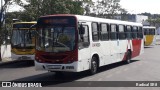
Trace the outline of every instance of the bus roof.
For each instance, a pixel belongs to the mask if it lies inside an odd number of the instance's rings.
[[[83,21],[96,22],[108,23],[115,24],[120,24],[131,25],[134,26],[132,25],[139,26],[144,26],[140,23],[125,21],[111,19],[109,19],[94,17],[81,15],[67,14],[53,14],[55,15],[51,15],[41,16],[41,18],[46,17],[59,16],[75,16],[79,21]]]
[[[134,22],[124,21],[111,19],[107,19],[94,17],[87,16],[75,15],[76,16],[78,20],[84,21],[88,21],[92,22],[90,21],[95,22],[100,22],[105,23],[118,24],[132,25],[139,26],[143,26],[141,25],[143,24]]]
[[[152,26],[143,26],[144,29],[156,29],[156,27]]]
[[[32,22],[16,22],[12,24],[36,24],[38,22],[34,21],[30,21]]]

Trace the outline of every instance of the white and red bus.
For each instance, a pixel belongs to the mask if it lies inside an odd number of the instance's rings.
[[[130,62],[131,58],[138,56],[144,52],[144,44],[143,37],[142,24],[138,23],[122,21],[107,19],[93,17],[87,16],[76,15],[64,14],[59,14],[57,15],[53,15],[43,16],[38,19],[37,24],[36,48],[35,59],[35,64],[36,70],[46,70],[55,72],[59,71],[74,72],[78,72],[88,70],[94,75],[97,71],[98,67],[121,61]]]

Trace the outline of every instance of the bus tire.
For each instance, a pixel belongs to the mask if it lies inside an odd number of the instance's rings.
[[[128,50],[127,53],[125,63],[126,61],[126,65],[127,64],[131,63],[131,55],[132,57],[131,51]]]
[[[90,74],[93,75],[97,73],[98,66],[97,59],[96,57],[93,57],[91,61],[91,63]]]

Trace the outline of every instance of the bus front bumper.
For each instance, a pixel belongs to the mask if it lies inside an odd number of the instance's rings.
[[[13,53],[11,53],[11,59],[14,60],[34,60],[35,59],[35,55],[17,55]]]
[[[36,70],[40,70],[53,71],[58,71],[71,72],[79,72],[77,69],[78,64],[79,63],[75,62],[68,64],[54,64],[44,63],[40,63],[36,61],[35,62],[35,68]]]

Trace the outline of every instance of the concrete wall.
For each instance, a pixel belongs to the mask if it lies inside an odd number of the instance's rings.
[[[10,60],[11,58],[11,45],[1,45],[1,54],[2,60]]]

